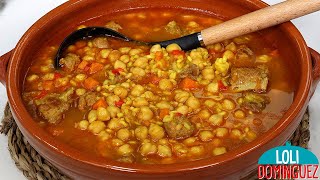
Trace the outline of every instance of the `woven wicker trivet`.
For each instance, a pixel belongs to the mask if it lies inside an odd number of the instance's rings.
[[[65,180],[70,179],[64,175],[57,170],[53,165],[42,157],[34,150],[23,136],[17,126],[12,116],[9,106],[7,105],[4,112],[4,117],[2,121],[2,125],[0,128],[0,132],[8,136],[8,147],[12,158],[15,162],[16,165],[23,173],[28,179],[37,180],[55,179],[60,180]],[[309,114],[307,110],[299,126],[290,139],[292,145],[307,148],[310,137],[309,124]],[[256,173],[252,173],[251,175],[243,179],[248,179],[252,180],[256,179]]]

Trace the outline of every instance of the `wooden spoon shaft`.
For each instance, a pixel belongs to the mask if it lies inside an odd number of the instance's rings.
[[[253,32],[285,22],[298,17],[320,10],[320,0],[287,0],[287,1],[271,6],[265,8],[236,18],[217,25],[200,31],[205,45],[208,45],[219,42],[249,33]]]

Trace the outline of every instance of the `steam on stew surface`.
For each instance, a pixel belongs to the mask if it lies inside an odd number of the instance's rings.
[[[172,44],[165,48],[155,45],[151,47],[137,45],[110,38],[100,37],[79,41],[69,47],[61,61],[63,67],[59,70],[53,69],[53,61],[58,45],[44,47],[39,52],[30,68],[24,84],[23,98],[30,113],[39,124],[50,134],[56,138],[83,152],[103,158],[130,163],[161,164],[182,162],[218,156],[254,140],[273,126],[282,116],[291,104],[293,97],[293,86],[278,49],[268,44],[263,35],[258,33],[243,36],[212,45],[185,52],[176,44]],[[191,11],[153,9],[120,13],[113,17],[103,17],[77,25],[81,28],[87,26],[106,26],[138,40],[151,41],[167,40],[196,32],[204,28],[218,24],[221,20]]]

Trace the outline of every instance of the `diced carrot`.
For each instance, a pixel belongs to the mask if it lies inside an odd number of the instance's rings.
[[[85,47],[87,45],[86,41],[77,41],[75,44],[75,46],[79,49]]]
[[[79,69],[83,70],[87,67],[89,63],[87,61],[83,60],[78,66]]]
[[[189,90],[198,89],[199,87],[198,83],[194,80],[193,80],[190,78],[187,77],[185,78],[180,82],[180,86],[182,89]]]
[[[270,55],[274,57],[278,57],[279,56],[279,52],[278,49],[276,49],[272,51],[271,50]]]
[[[46,90],[42,90],[39,94],[39,95],[34,98],[36,99],[41,99],[47,95],[48,93]]]
[[[161,78],[153,74],[151,74],[150,77],[150,83],[158,85],[156,84],[159,84],[159,82],[161,79]]]
[[[224,91],[228,89],[228,87],[224,85],[222,81],[220,80],[219,79],[218,84],[219,91]]]
[[[94,110],[99,109],[97,108],[102,107],[107,108],[108,106],[105,100],[103,99],[105,98],[102,98],[98,100],[92,107]]]
[[[163,53],[161,51],[157,51],[155,54],[155,60],[161,60],[163,57]]]
[[[162,120],[166,115],[169,115],[169,109],[167,108],[163,109],[160,109],[159,115]]]
[[[91,74],[93,74],[103,69],[103,65],[99,63],[92,63],[90,67],[89,72]]]
[[[174,50],[170,53],[173,55],[183,55],[184,57],[185,53],[186,52],[179,50]]]
[[[120,100],[116,102],[115,101],[115,106],[120,107],[124,104],[124,101],[122,99]]]
[[[42,84],[43,89],[47,91],[50,91],[54,89],[54,85],[53,81],[44,81]]]
[[[94,90],[99,84],[99,82],[94,79],[90,77],[88,78],[84,81],[84,87],[89,90]]]

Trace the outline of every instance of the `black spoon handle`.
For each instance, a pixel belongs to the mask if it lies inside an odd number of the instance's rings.
[[[183,37],[171,40],[158,42],[153,42],[149,44],[159,44],[163,47],[165,47],[169,45],[170,44],[174,43],[178,44],[181,48],[181,49],[185,50],[189,50],[197,48],[202,46],[203,45],[202,37],[200,32],[196,33],[194,33]]]

